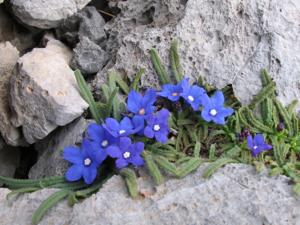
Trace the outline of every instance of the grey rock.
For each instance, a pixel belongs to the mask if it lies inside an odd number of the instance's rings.
[[[14,67],[16,63],[19,58],[19,53],[17,49],[13,46],[12,46],[10,42],[0,42],[0,100],[0,132],[5,141],[9,144],[15,146],[21,145],[25,145],[26,143],[19,129],[13,126],[10,120],[11,118],[11,111],[9,105],[9,83],[12,73]]]
[[[87,74],[94,74],[96,73],[103,68],[108,59],[108,56],[106,52],[99,46],[90,40],[86,37],[83,37],[76,47],[73,51],[74,51],[73,57],[71,61],[71,67],[74,69],[80,69],[82,73]]]
[[[17,18],[25,24],[30,26],[39,28],[44,29],[48,29],[58,27],[61,21],[77,12],[79,10],[80,10],[90,2],[90,0],[46,0],[48,1],[32,0],[29,1],[25,0],[11,0],[10,2],[13,12]]]
[[[78,43],[80,39],[84,37],[88,37],[91,41],[101,46],[105,46],[106,34],[104,28],[105,22],[103,18],[98,12],[96,8],[91,6],[92,7],[87,7],[78,13],[66,19],[61,23],[60,27],[56,29],[56,33],[58,38],[68,43],[69,45],[74,46]]]
[[[29,174],[29,178],[34,179],[50,176],[60,176],[64,174],[69,164],[62,158],[62,151],[65,147],[72,146],[76,145],[82,141],[83,135],[89,123],[84,118],[78,118],[73,122],[66,126],[58,129],[43,140],[36,143],[35,148],[39,153],[39,157],[37,162],[30,170]]]
[[[10,104],[13,111],[12,124],[17,127],[21,127],[24,135],[27,142],[31,144],[45,137],[58,126],[64,126],[80,116],[88,106],[86,102],[80,96],[73,71],[68,65],[71,57],[71,53],[69,49],[60,42],[56,40],[50,40],[45,48],[36,48],[32,51],[26,54],[19,59],[10,82]]]
[[[0,175],[2,176],[9,177],[13,177],[18,166],[20,161],[20,149],[5,145],[1,150],[1,146],[0,149]],[[0,181],[0,186],[2,185]]]
[[[118,176],[112,177],[98,192],[82,202],[75,205],[72,210],[63,202],[52,208],[39,224],[49,224],[51,220],[53,224],[64,224],[79,225],[83,224],[100,225],[121,225],[126,224],[135,225],[164,224],[169,225],[198,224],[221,225],[219,224],[242,225],[262,224],[269,225],[299,225],[300,217],[300,199],[292,193],[288,178],[284,176],[274,177],[269,177],[264,174],[258,174],[252,166],[239,164],[232,164],[222,168],[207,180],[201,178],[207,164],[200,167],[196,172],[182,179],[175,180],[171,179],[158,187],[154,188],[152,182],[146,177],[140,177],[138,182],[141,196],[135,200],[129,197],[123,180]],[[23,195],[9,205],[5,197],[8,189],[0,189],[0,211],[1,221],[7,225],[19,224],[16,222],[21,220],[25,224],[30,224],[30,216],[45,196],[49,196],[54,190],[45,190],[30,194]]]
[[[36,44],[35,38],[40,35],[39,34],[39,33],[35,31],[31,31],[29,32],[26,28],[22,27],[14,21],[11,15],[7,13],[2,5],[0,5],[0,42],[4,42],[8,41],[14,46],[18,49],[21,54],[35,46]]]
[[[119,29],[119,33],[128,32],[125,36],[121,35],[118,43],[122,43],[117,50],[114,69],[126,74],[132,79],[138,68],[142,67],[146,68],[146,74],[142,80],[142,86],[158,86],[157,78],[150,63],[149,49],[156,47],[161,55],[164,62],[169,64],[168,52],[172,38],[179,39],[181,60],[185,74],[193,80],[202,75],[207,82],[221,88],[232,83],[236,97],[244,104],[249,103],[253,95],[257,94],[261,87],[260,76],[261,69],[267,69],[277,84],[279,98],[284,104],[288,104],[294,99],[299,99],[300,95],[299,86],[299,79],[300,67],[299,63],[300,53],[299,37],[300,33],[300,9],[294,6],[299,4],[299,0],[290,0],[283,2],[266,0],[260,1],[226,1],[188,0],[179,21],[173,20],[161,26],[140,25],[130,30],[122,17],[111,23],[112,30]],[[131,1],[119,3],[124,5],[122,14],[130,14],[132,10]],[[102,80],[103,70],[96,75]],[[147,0],[142,4],[152,4],[153,0]],[[94,86],[99,87],[96,80]]]
[[[44,200],[56,191],[55,189],[47,189],[36,192],[29,194],[21,195],[16,198],[10,198],[9,201],[6,197],[10,191],[7,189],[0,189],[0,197],[1,201],[0,206],[1,209],[0,214],[1,218],[0,225],[28,225],[32,224],[32,216],[35,210],[39,207],[43,200]],[[64,201],[56,206],[55,209],[51,209],[46,213],[48,214],[39,225],[43,224],[46,225],[54,224],[57,225],[66,225],[70,219],[68,217],[72,210],[68,205],[66,201]]]

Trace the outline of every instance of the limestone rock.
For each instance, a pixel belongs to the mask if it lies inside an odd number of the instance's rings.
[[[84,37],[83,37],[74,50],[74,54],[72,59],[71,62],[71,66],[75,69],[80,69],[83,74],[94,74],[96,73],[103,68],[108,59],[108,56],[106,52],[99,46],[93,42],[88,39],[90,38]]]
[[[69,164],[62,157],[62,150],[66,147],[75,145],[81,142],[86,129],[89,123],[83,118],[79,118],[70,124],[57,130],[51,134],[45,139],[35,144],[35,148],[39,153],[39,157],[37,162],[31,169],[29,173],[29,178],[34,179],[50,176],[60,176],[64,174]]]
[[[48,212],[40,224],[64,224],[79,225],[83,224],[100,225],[121,225],[125,224],[136,225],[162,224],[171,225],[194,224],[211,224],[250,225],[254,224],[277,225],[298,225],[300,220],[300,199],[293,192],[288,178],[284,176],[274,177],[269,177],[264,174],[258,174],[252,166],[239,164],[232,164],[222,168],[206,181],[201,175],[208,164],[201,166],[196,172],[182,179],[171,179],[154,189],[148,177],[140,177],[138,181],[142,196],[138,199],[131,199],[128,195],[124,182],[120,176],[113,176],[103,187],[100,191],[84,201],[75,205],[72,210],[64,202],[60,203]],[[30,224],[30,217],[42,199],[51,194],[53,190],[45,190],[30,194],[22,195],[9,204],[5,198],[6,189],[0,189],[0,210],[1,222],[6,225],[14,225],[21,221],[25,224]]]
[[[201,74],[207,82],[221,88],[228,84],[232,84],[236,96],[244,104],[249,103],[253,95],[257,94],[261,87],[260,78],[260,70],[266,68],[277,83],[279,99],[285,104],[300,98],[299,83],[300,64],[299,66],[300,50],[299,40],[300,30],[300,9],[294,6],[299,4],[299,0],[289,0],[284,2],[266,0],[258,1],[228,1],[187,0],[179,21],[173,20],[160,26],[155,26],[155,21],[147,25],[140,25],[128,30],[128,24],[123,16],[133,12],[132,0],[118,3],[123,11],[118,19],[112,21],[111,30],[120,34],[120,41],[113,43],[119,43],[120,45],[117,51],[115,64],[112,68],[131,76],[141,67],[145,67],[147,71],[142,81],[143,86],[159,86],[153,69],[150,65],[149,49],[156,46],[165,63],[169,63],[168,55],[171,39],[179,39],[181,60],[185,74],[194,80]],[[170,1],[149,0],[145,1],[137,0],[134,4],[150,5],[154,2],[163,2],[173,6],[177,4]],[[99,79],[103,76],[103,72],[99,72]],[[123,30],[128,33],[123,36]],[[154,7],[156,12],[160,10]],[[167,8],[170,12],[172,7]],[[98,87],[97,82],[94,86]]]
[[[72,47],[76,45],[81,38],[87,37],[93,42],[100,46],[104,47],[106,39],[107,38],[104,29],[105,22],[102,16],[98,12],[96,8],[91,6],[85,8],[81,11],[74,15],[62,21],[61,25],[56,29],[56,33],[58,38],[68,43]]]
[[[69,49],[60,42],[56,40],[50,40],[46,48],[35,48],[33,51],[26,54],[19,59],[10,82],[10,103],[13,110],[13,115],[12,122],[14,126],[21,127],[27,142],[31,144],[45,137],[58,126],[64,126],[80,116],[88,106],[86,102],[81,97],[79,93],[74,74],[68,65],[71,57],[71,53]]]
[[[22,136],[20,130],[13,126],[10,120],[11,118],[11,111],[9,105],[9,83],[12,73],[14,67],[16,63],[19,58],[19,53],[17,49],[13,46],[12,46],[10,42],[0,42],[0,100],[0,132],[7,143],[14,146],[25,145],[26,143]]]
[[[91,1],[89,0],[46,0],[48,1],[32,0],[29,1],[25,0],[11,0],[10,2],[12,9],[13,13],[24,23],[31,26],[43,29],[48,29],[57,27],[62,20],[72,15],[85,6]]]

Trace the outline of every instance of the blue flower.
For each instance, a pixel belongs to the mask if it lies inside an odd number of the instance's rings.
[[[121,121],[120,124],[116,119],[112,118],[108,118],[105,120],[105,124],[101,125],[114,137],[122,137],[127,136],[134,133],[135,132],[134,129],[133,125],[131,121],[128,117],[124,117]]]
[[[182,88],[183,83],[181,82],[185,82],[184,80],[179,83],[175,85],[171,84],[167,84],[163,85],[162,91],[157,94],[160,96],[165,97],[172,101],[178,101],[180,98],[180,96],[183,91],[183,86]]]
[[[230,116],[235,111],[231,108],[226,108],[223,106],[224,102],[224,96],[222,92],[217,90],[211,98],[206,94],[205,93],[202,97],[202,101],[203,109],[201,115],[204,120],[208,122],[212,121],[218,124],[224,125],[225,123],[225,117]]]
[[[188,81],[189,80],[185,79],[181,82],[182,84],[183,91],[181,94],[182,97],[192,106],[193,110],[197,111],[202,104],[202,97],[206,92],[204,89],[196,85],[190,86],[189,87]]]
[[[144,165],[144,161],[142,157],[141,158],[141,154],[144,149],[144,143],[140,142],[134,143],[132,143],[130,138],[126,137],[122,137],[118,146],[110,146],[107,150],[108,155],[112,157],[113,158],[117,158],[116,163],[116,167],[120,169],[125,167],[131,164],[135,166],[140,166]]]
[[[132,123],[134,128],[134,133],[136,133],[141,136],[145,135],[144,134],[145,120],[143,116],[136,115],[136,117],[135,115],[132,119]]]
[[[73,164],[66,172],[65,176],[68,181],[77,181],[83,177],[85,183],[90,184],[94,181],[97,175],[97,169],[100,165],[106,158],[107,154],[99,145],[89,141],[85,139],[82,143],[81,148],[75,147],[65,147],[63,154],[63,158]]]
[[[270,150],[272,149],[272,146],[266,143],[265,144],[264,138],[262,134],[256,134],[253,139],[251,135],[248,135],[247,138],[247,144],[248,148],[252,151],[252,155],[255,157],[257,157],[257,155],[263,151]]]
[[[139,93],[133,90],[129,92],[127,102],[127,110],[133,113],[138,115],[143,116],[150,114],[154,111],[155,107],[152,105],[155,103],[156,99],[156,92],[154,89],[150,89],[145,92],[144,96],[143,96]]]
[[[100,144],[103,149],[107,148],[109,146],[117,143],[119,139],[113,136],[105,129],[102,126],[95,123],[93,123],[89,125],[87,129],[87,135],[89,139],[95,142]]]
[[[168,138],[169,130],[168,120],[170,115],[169,111],[165,109],[163,109],[154,114],[150,115],[146,118],[147,124],[147,125],[144,130],[144,135],[149,138],[154,138],[154,136],[156,140],[162,143],[163,143],[167,142]]]

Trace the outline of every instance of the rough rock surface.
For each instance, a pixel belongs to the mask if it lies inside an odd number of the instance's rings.
[[[135,225],[164,224],[168,225],[197,224],[209,224],[217,225],[221,224],[240,225],[299,225],[300,217],[300,199],[293,194],[289,183],[289,179],[283,176],[275,177],[269,177],[264,174],[257,174],[254,168],[248,165],[232,164],[221,169],[208,180],[202,179],[202,174],[206,165],[201,166],[198,171],[182,179],[176,180],[172,179],[154,189],[148,178],[144,177],[139,178],[139,184],[141,192],[145,197],[134,200],[129,197],[122,178],[115,176],[108,181],[99,192],[88,199],[74,206],[73,211],[63,202],[48,212],[40,224],[64,224],[79,225],[83,224],[100,225],[121,225],[126,224]],[[53,193],[53,190],[45,190],[20,196],[9,204],[5,199],[6,189],[0,189],[0,216],[3,224],[12,225],[24,220],[24,224],[29,224],[30,218],[34,210],[43,199]]]
[[[74,51],[73,57],[71,61],[71,67],[74,69],[80,69],[83,74],[94,74],[96,73],[103,68],[108,59],[108,55],[107,54],[101,47],[90,40],[86,37],[83,37],[76,47],[73,51]]]
[[[70,146],[76,145],[82,141],[83,135],[88,125],[88,121],[82,118],[75,119],[75,121],[68,125],[59,129],[50,135],[45,139],[35,144],[35,148],[39,153],[39,157],[37,162],[31,169],[29,173],[29,178],[33,179],[45,177],[50,176],[59,176],[64,174],[68,165],[68,164],[62,157],[62,151],[65,147]]]
[[[13,46],[12,46],[10,42],[0,42],[0,100],[0,132],[7,143],[14,146],[22,145],[26,144],[19,129],[14,127],[10,121],[11,117],[11,111],[9,105],[9,83],[12,73],[14,67],[16,63],[19,58],[19,53],[17,49]]]
[[[164,20],[168,23],[160,23],[159,17],[154,15],[171,15],[181,5],[179,1],[138,0],[113,3],[122,10],[120,16],[107,28],[112,37],[112,42],[120,44],[117,53],[114,69],[127,73],[131,77],[141,67],[145,67],[147,72],[142,81],[143,86],[157,86],[157,80],[149,63],[149,48],[156,47],[166,63],[169,63],[168,54],[171,38],[179,39],[181,60],[186,75],[195,79],[200,73],[206,81],[220,88],[232,83],[235,94],[242,103],[248,103],[251,99],[260,89],[260,70],[266,68],[277,83],[279,98],[284,104],[288,104],[291,100],[300,98],[299,83],[300,64],[299,66],[300,52],[299,38],[300,32],[300,15],[299,0],[277,1],[264,0],[260,1],[234,1],[228,0],[222,1],[196,0],[180,1],[186,4],[184,9],[178,15],[179,20]],[[134,20],[131,15],[139,18],[151,9],[153,11],[149,20],[150,24],[142,25]],[[103,72],[99,72],[98,80],[103,76]],[[156,7],[160,3],[168,7]],[[163,8],[170,13],[162,13]],[[97,81],[94,86],[98,86]]]
[[[19,59],[10,82],[11,87],[10,96],[10,103],[13,110],[13,116],[12,121],[15,127],[21,127],[27,142],[31,144],[45,137],[58,126],[64,126],[80,116],[87,107],[87,103],[82,99],[79,93],[74,74],[68,65],[71,57],[71,53],[69,49],[60,42],[56,40],[50,40],[46,48],[36,48],[31,52],[26,54]]]
[[[8,41],[19,50],[22,55],[26,50],[27,50],[31,48],[36,44],[34,38],[39,34],[36,32],[30,32],[25,28],[20,26],[13,20],[12,16],[5,11],[3,6],[1,4],[0,7],[0,42],[4,42]]]
[[[17,166],[18,167],[20,159],[20,149],[5,145],[2,149],[0,145],[0,174],[1,176],[12,177],[14,176]],[[1,187],[1,182],[0,185]]]
[[[62,20],[72,15],[82,8],[90,2],[90,0],[49,0],[45,1],[35,0],[11,0],[10,2],[12,9],[13,13],[24,23],[31,26],[43,29],[48,29],[52,28],[57,27]]]
[[[84,37],[88,37],[91,41],[103,47],[105,43],[106,39],[106,34],[104,28],[105,22],[103,18],[98,12],[96,8],[91,6],[85,8],[81,11],[74,15],[64,20],[61,24],[56,31],[58,38],[64,41],[73,47]]]

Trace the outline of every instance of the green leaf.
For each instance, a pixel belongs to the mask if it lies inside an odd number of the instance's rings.
[[[253,109],[264,100],[268,97],[274,93],[275,89],[275,84],[274,82],[270,82],[267,86],[263,87],[259,93],[255,96],[249,106],[249,108]]]
[[[278,112],[282,118],[286,127],[286,128],[289,132],[290,136],[294,135],[293,134],[293,131],[291,122],[291,118],[287,110],[282,104],[279,100],[275,99],[274,98],[274,102],[276,107],[278,111]]]
[[[138,195],[138,185],[136,176],[135,172],[131,169],[127,168],[125,168],[121,170],[120,173],[125,180],[127,187],[129,193],[132,198],[136,198]]]
[[[263,69],[261,75],[262,84],[264,87],[268,85],[268,84],[272,82],[272,79],[269,75],[267,71],[268,70]]]
[[[241,152],[241,148],[239,146],[235,145],[235,146],[222,154],[222,157],[229,158],[235,158],[239,156]]]
[[[216,145],[215,144],[211,144],[209,150],[209,160],[215,160],[216,158],[215,154],[216,150]]]
[[[154,158],[155,162],[159,165],[158,166],[167,172],[171,173],[173,175],[177,176],[177,171],[176,166],[169,161],[169,160],[164,157],[160,156],[154,156]]]
[[[139,70],[135,76],[131,86],[131,90],[132,89],[136,91],[139,91],[139,83],[143,74],[145,73],[145,69],[143,68]]]
[[[221,158],[217,160],[209,165],[205,171],[203,175],[204,178],[208,178],[221,167],[229,163],[233,163],[237,162],[236,160],[229,158]]]
[[[151,153],[146,153],[146,151],[145,150],[142,154],[143,157],[146,163],[146,165],[149,171],[151,176],[152,176],[154,180],[157,185],[161,184],[163,181],[164,180],[162,175],[157,165],[153,159]]]
[[[197,157],[197,158],[194,157],[192,158],[186,162],[185,162],[182,164],[180,166],[178,170],[178,177],[180,178],[184,177],[194,171],[200,166],[202,162],[200,158]]]
[[[178,43],[177,41],[173,41],[171,45],[170,54],[170,58],[172,70],[175,78],[177,82],[180,82],[182,80],[183,76],[183,74],[180,65],[180,60],[178,52]]]
[[[158,54],[156,49],[152,49],[150,50],[152,63],[161,82],[164,84],[170,83],[170,79],[166,71],[166,69],[162,63],[162,62]]]
[[[300,195],[300,183],[296,183],[293,187],[293,191],[298,195]]]
[[[194,148],[194,157],[199,157],[200,155],[201,147],[201,143],[198,141],[197,141]]]
[[[91,92],[80,71],[78,70],[74,71],[80,93],[83,98],[88,104],[92,115],[96,122],[99,123],[101,119],[100,117],[100,113],[98,110],[98,108]]]
[[[125,94],[128,95],[128,94],[130,90],[130,89],[126,82],[122,79],[120,75],[116,73],[111,73],[110,76],[114,76],[115,81]]]
[[[29,193],[34,192],[41,189],[42,188],[34,187],[25,187],[27,188],[22,188],[14,190],[7,194],[6,199],[8,199],[14,195],[20,194],[23,193]]]
[[[112,112],[114,101],[119,89],[117,87],[111,94],[107,103],[107,106],[106,117],[110,117],[110,116]]]
[[[64,199],[69,195],[70,191],[68,190],[61,190],[53,194],[52,195],[42,202],[38,209],[34,212],[32,219],[32,223],[35,225],[37,225],[40,221],[47,211],[49,209],[59,202],[60,201]]]

